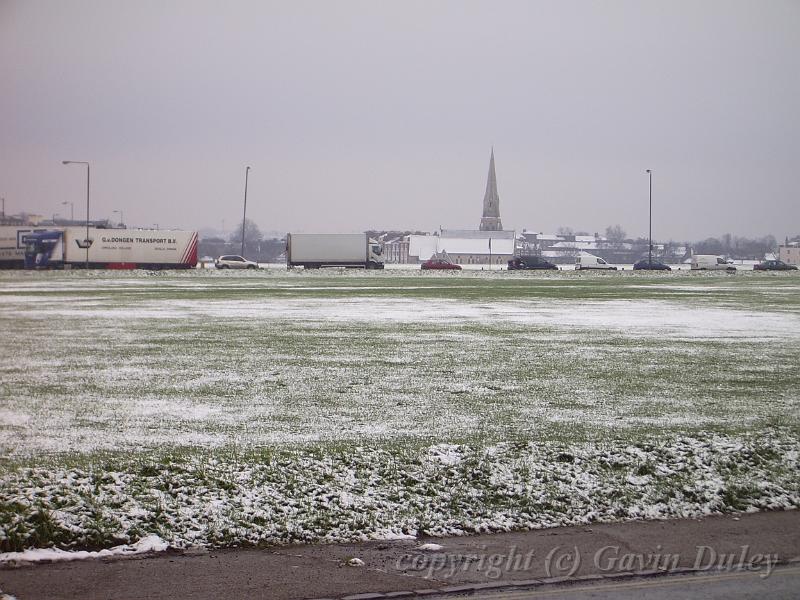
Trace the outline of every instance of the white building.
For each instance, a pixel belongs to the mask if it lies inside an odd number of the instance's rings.
[[[479,265],[504,264],[514,256],[516,237],[514,231],[498,231],[442,230],[440,235],[431,235],[427,236],[417,235],[409,236],[409,249],[408,253],[411,260],[425,261],[435,253],[446,252],[454,263],[465,265],[474,264]]]

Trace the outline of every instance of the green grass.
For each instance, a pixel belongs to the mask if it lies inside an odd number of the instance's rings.
[[[116,450],[146,454],[173,447],[214,449],[369,442],[387,445],[450,441],[486,444],[506,440],[558,440],[651,439],[685,432],[714,431],[728,434],[798,426],[800,278],[793,274],[616,274],[472,272],[453,274],[402,272],[303,272],[207,273],[0,273],[0,325],[5,336],[0,355],[0,444],[7,464],[36,464],[49,456],[92,456]],[[724,310],[734,322],[742,312],[787,319],[787,333],[781,338],[711,335],[684,336],[654,331],[632,332],[595,323],[573,327],[545,320],[534,324],[490,318],[358,319],[331,320],[343,303],[356,303],[360,312],[392,310],[398,302],[413,313],[419,306],[468,307],[480,314],[510,305],[524,312],[564,306],[566,312],[621,301],[662,311],[662,320],[701,308]],[[311,308],[299,317],[283,314],[287,307],[310,302]],[[240,307],[247,307],[247,316],[236,316]],[[316,306],[327,312],[315,317]]]

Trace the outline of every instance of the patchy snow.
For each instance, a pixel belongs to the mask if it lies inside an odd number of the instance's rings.
[[[58,547],[73,551],[98,542],[97,522],[103,522],[102,542],[121,555],[173,547],[251,545],[368,540],[401,535],[405,537],[458,535],[648,518],[697,517],[720,512],[800,508],[800,482],[797,459],[799,440],[789,431],[760,432],[751,436],[680,436],[651,443],[547,443],[521,442],[480,445],[451,445],[443,455],[441,446],[380,448],[375,446],[276,450],[263,454],[191,454],[145,464],[136,459],[114,471],[101,462],[96,468],[18,468],[0,476],[0,506],[16,507],[0,514],[0,545],[16,544],[15,550],[30,549],[37,541],[43,518]],[[51,548],[27,554],[7,553],[2,560],[88,558],[102,553],[61,552]],[[460,456],[459,462],[445,465],[431,456]],[[661,465],[646,475],[640,474],[647,465]],[[159,538],[141,536],[158,531]]]
[[[413,535],[405,534],[390,530],[379,530],[368,536],[374,540],[390,541],[407,540],[413,540],[417,538]]]
[[[444,547],[442,545],[434,543],[426,543],[421,545],[416,548],[416,550],[437,552],[443,550]]]
[[[469,272],[455,277],[426,274],[396,283],[391,274],[197,273],[182,274],[0,273],[0,318],[5,336],[0,355],[3,390],[0,430],[0,550],[26,550],[39,543],[78,558],[84,548],[131,548],[151,534],[172,547],[250,545],[378,539],[402,539],[641,518],[661,518],[800,507],[797,376],[800,317],[792,278],[709,275],[649,278],[631,274],[526,274]],[[32,337],[47,338],[46,346],[25,344]],[[52,541],[39,541],[41,531],[52,532]],[[620,298],[626,280],[632,297]]]
[[[127,544],[97,551],[67,551],[56,548],[29,549],[19,552],[12,552],[0,553],[0,563],[8,563],[21,564],[43,562],[58,562],[120,556],[130,556],[148,553],[165,551],[170,545],[156,535],[149,535],[133,544]]]
[[[632,337],[657,335],[688,339],[784,339],[800,337],[800,315],[794,313],[758,311],[666,300],[516,300],[506,300],[489,303],[442,299],[344,297],[332,302],[330,298],[306,298],[301,295],[293,298],[267,297],[259,300],[211,299],[200,302],[192,300],[164,299],[137,302],[135,308],[123,305],[111,309],[103,299],[92,302],[65,297],[63,302],[53,301],[35,314],[36,318],[83,318],[104,319],[110,322],[156,320],[170,321],[249,320],[262,323],[279,322],[302,322],[388,324],[449,324],[470,322],[484,325],[531,326],[578,330],[614,331]],[[16,315],[32,318],[23,297],[0,296],[3,316],[12,318]]]
[[[30,415],[9,410],[4,409],[0,409],[0,424],[15,427],[27,425],[31,418]]]

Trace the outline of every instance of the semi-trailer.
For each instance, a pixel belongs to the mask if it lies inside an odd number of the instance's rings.
[[[364,233],[337,234],[288,233],[286,245],[287,267],[291,268],[302,265],[305,269],[314,269],[324,267],[340,267],[374,269],[384,269],[384,261],[381,244]]]
[[[44,230],[45,228],[24,227],[16,226],[0,226],[0,268],[5,269],[19,269],[24,268],[25,251],[25,247],[22,241],[22,235],[37,230]]]
[[[23,265],[27,269],[90,268],[129,269],[187,269],[197,266],[198,232],[177,230],[122,229],[88,228],[80,227],[17,227],[15,232],[0,232],[0,240],[4,241],[2,252],[9,255],[9,266],[18,266],[21,249]]]

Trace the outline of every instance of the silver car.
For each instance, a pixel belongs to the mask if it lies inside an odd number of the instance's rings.
[[[258,269],[259,267],[257,263],[246,259],[244,257],[237,255],[223,255],[214,260],[214,264],[217,269]]]

